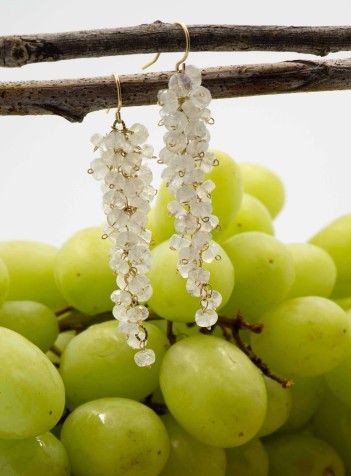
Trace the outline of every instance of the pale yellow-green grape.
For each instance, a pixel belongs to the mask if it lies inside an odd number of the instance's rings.
[[[244,192],[254,196],[263,203],[271,214],[272,218],[276,217],[283,207],[285,200],[285,193],[284,186],[280,178],[273,172],[260,164],[254,163],[239,163],[244,183]]]
[[[279,430],[279,432],[289,432],[302,429],[310,420],[316,411],[318,406],[322,399],[325,392],[325,385],[323,376],[317,377],[294,377],[294,382],[291,388],[292,403],[288,418],[284,425]]]
[[[168,340],[164,333],[152,324],[148,323],[143,324],[148,331],[148,346],[153,349],[156,355],[156,362],[149,368],[135,365],[134,357],[135,351],[127,344],[126,335],[118,331],[118,321],[109,321],[104,323],[93,325],[72,339],[67,346],[62,354],[60,370],[65,386],[68,399],[75,406],[88,401],[104,397],[123,397],[141,400],[154,391],[158,387],[159,370],[163,356],[169,346]]]
[[[296,434],[273,436],[263,441],[264,445],[267,451],[269,459],[269,476],[276,476],[344,476],[345,472],[344,465],[340,457],[334,448],[329,444],[322,440],[312,436],[301,433],[294,433]]]
[[[254,196],[244,193],[240,208],[234,219],[224,231],[219,241],[222,242],[228,239],[232,236],[249,231],[258,231],[272,235],[274,235],[274,231],[272,222],[272,218],[269,212],[263,203]],[[214,238],[218,239],[217,236]]]
[[[2,259],[0,257],[0,304],[5,301],[9,293],[10,285],[10,280],[9,273],[7,267]]]
[[[222,245],[234,267],[235,273],[235,285],[232,295],[222,311],[223,315],[234,316],[240,310],[245,319],[252,321],[259,320],[262,314],[267,310],[284,299],[293,283],[295,276],[294,264],[291,255],[285,245],[272,236],[259,232],[247,232],[235,236],[225,241]]]
[[[204,444],[195,439],[186,432],[174,419],[169,413],[161,417],[161,418],[167,430],[170,440],[170,454],[167,462],[160,476],[192,476],[196,475],[207,476],[225,476],[226,466],[226,457],[224,448],[218,448]]]
[[[25,241],[11,241],[7,242],[0,242],[0,258],[2,258],[8,269],[10,277],[10,290],[7,299],[12,300],[29,300],[42,303],[55,310],[61,309],[66,304],[64,299],[57,287],[54,277],[54,265],[58,250],[56,247],[44,243]]]
[[[344,404],[334,396],[328,392],[317,410],[313,419],[313,426],[316,436],[326,441],[334,447],[341,457],[345,466],[347,475],[351,474],[351,411],[349,407]]]
[[[69,331],[65,331],[60,333],[57,338],[55,342],[55,347],[62,353],[65,349],[70,341],[75,337],[76,333],[73,329]]]
[[[337,270],[337,278],[335,287],[332,295],[338,298],[343,297],[347,297],[351,295],[351,214],[348,214],[334,221],[322,230],[310,240],[311,243],[320,247],[327,251],[335,262]]]
[[[204,180],[211,180],[215,183],[216,187],[211,193],[213,209],[213,215],[218,216],[221,230],[212,234],[215,241],[220,240],[222,235],[233,220],[240,207],[243,191],[243,184],[240,169],[237,163],[226,153],[216,150],[212,150],[219,162],[219,166],[213,168],[212,172],[206,175]],[[153,221],[154,230],[153,237],[157,243],[167,240],[174,234],[174,218],[169,216],[167,204],[174,199],[163,181],[158,192],[156,200]]]
[[[68,303],[80,311],[85,313],[94,315],[102,312],[112,310],[113,304],[110,298],[112,291],[117,288],[115,277],[109,266],[111,242],[107,239],[105,240],[101,238],[103,233],[101,229],[97,227],[81,230],[71,237],[61,248],[58,252],[55,269],[55,274],[58,285],[63,295]]]
[[[264,381],[260,372],[245,354],[234,345],[222,339],[211,336],[200,335],[190,337],[179,341],[168,350],[161,365],[160,378],[160,384],[163,395],[170,412],[178,422],[191,436],[208,445],[219,447],[231,447],[243,444],[250,440],[259,430],[265,418],[267,397]]]
[[[283,388],[281,384],[265,376],[263,376],[266,387],[267,395],[267,413],[264,422],[257,435],[259,437],[270,435],[283,425],[286,421],[289,415],[292,403],[291,390],[290,388]]]
[[[0,326],[10,329],[22,335],[40,348],[45,353],[54,343],[59,333],[58,321],[55,313],[49,308],[41,303],[30,301],[6,301],[0,308]]]
[[[227,463],[227,469],[225,475],[228,476],[268,476],[269,472],[269,462],[267,453],[259,438],[254,438],[245,444],[235,448],[230,448],[226,449]]]
[[[40,436],[21,440],[12,440],[0,439],[0,476],[70,476],[70,467],[66,451],[61,442],[52,434],[49,432]]]
[[[158,230],[155,225],[155,208],[156,207],[152,206],[148,214],[148,219],[146,227],[146,229],[150,230],[152,234],[152,242],[150,246],[151,250],[155,245],[159,244],[158,240],[155,238],[157,238]]]
[[[120,398],[105,398],[86,403],[74,410],[67,418],[62,429],[61,440],[67,451],[73,474],[79,476],[158,476],[166,463],[169,455],[169,439],[165,428],[161,420],[151,409],[140,403],[132,400]]]
[[[303,296],[316,296],[329,297],[334,287],[337,273],[335,263],[326,251],[314,245],[306,243],[293,243],[285,245],[292,256],[295,268],[295,280],[291,288],[286,297],[288,299]]]
[[[320,297],[302,297],[285,301],[265,313],[260,320],[265,327],[261,334],[252,334],[251,343],[255,352],[270,366],[286,376],[316,376],[328,372],[339,365],[345,357],[351,344],[350,328],[346,312],[330,300]]]
[[[50,430],[57,422],[62,414],[65,402],[64,387],[62,380],[57,370],[40,349],[22,336],[6,328],[0,328],[0,438],[16,439],[27,438],[40,435]]]
[[[196,312],[200,306],[200,298],[194,297],[189,294],[186,289],[186,280],[177,272],[178,252],[169,248],[169,241],[165,241],[152,250],[152,267],[148,274],[152,286],[154,291],[152,296],[149,301],[151,308],[159,315],[166,319],[181,322],[194,322]],[[227,302],[232,292],[234,284],[234,272],[233,267],[225,251],[221,248],[220,252],[221,260],[214,260],[210,263],[204,263],[203,267],[210,272],[210,283],[212,288],[220,292],[222,296],[222,304],[219,309]]]

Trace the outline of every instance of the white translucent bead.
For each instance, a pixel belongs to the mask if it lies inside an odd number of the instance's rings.
[[[119,190],[123,189],[126,180],[125,179],[121,173],[115,170],[111,170],[105,177],[105,182],[108,186],[113,185],[113,190]]]
[[[201,109],[195,106],[194,102],[190,99],[187,99],[182,105],[182,109],[190,121],[193,121],[199,119],[201,115]]]
[[[142,147],[142,155],[147,158],[152,158],[153,156],[154,150],[153,146],[152,146],[148,144],[144,144]]]
[[[126,139],[123,133],[119,131],[112,131],[108,134],[107,134],[103,140],[103,143],[107,149],[124,149],[124,148],[126,144]]]
[[[127,342],[130,347],[134,349],[139,349],[147,344],[146,334],[144,330],[139,330],[137,334],[130,334],[128,338]]]
[[[214,190],[215,186],[214,182],[211,180],[207,180],[197,187],[196,191],[198,198],[202,200],[207,199],[211,199],[210,194],[213,190]]]
[[[216,256],[220,255],[221,250],[220,246],[216,243],[212,242],[209,246],[202,254],[202,258],[205,262],[209,263],[213,261],[213,258],[214,260]]]
[[[210,276],[210,272],[202,267],[198,267],[190,272],[189,273],[189,278],[194,281],[198,283],[205,284],[209,282]]]
[[[169,130],[175,132],[182,132],[186,129],[188,125],[188,121],[186,115],[182,112],[177,110],[174,114],[165,116],[163,120],[165,127]]]
[[[171,161],[175,156],[176,155],[172,152],[166,147],[165,147],[160,151],[159,156],[160,160],[166,165],[171,162]]]
[[[198,227],[198,222],[196,218],[190,215],[185,215],[175,219],[174,226],[177,232],[182,235],[191,235],[195,232]]]
[[[196,250],[193,246],[189,246],[187,247],[183,247],[179,249],[179,263],[184,264],[188,262],[197,262],[200,256],[198,250]],[[187,241],[190,242],[190,240]]]
[[[189,137],[198,138],[203,139],[201,138],[207,137],[208,132],[205,124],[201,121],[191,121],[188,125],[185,131],[186,136]]]
[[[207,305],[206,309],[209,310],[215,310],[220,306],[222,302],[222,298],[221,294],[217,291],[212,291],[211,297],[206,300],[207,301]]]
[[[216,157],[212,152],[209,152],[207,151],[201,161],[201,165],[200,166],[202,170],[206,173],[210,173],[212,171]]]
[[[101,146],[103,140],[103,136],[100,134],[96,133],[92,135],[90,141],[91,139],[91,143],[96,147],[100,147],[100,144]]]
[[[134,197],[129,200],[129,206],[133,207],[146,214],[148,214],[150,210],[150,204],[146,201],[143,199],[139,197]]]
[[[180,275],[184,278],[188,278],[189,272],[197,267],[197,262],[195,261],[190,261],[185,264],[184,264],[180,262],[179,263],[177,268]]]
[[[177,192],[184,184],[183,179],[179,174],[178,172],[177,172],[172,179],[168,182],[167,183],[168,188],[171,195],[176,196]]]
[[[211,241],[212,237],[211,233],[206,232],[201,230],[200,230],[192,237],[191,242],[191,246],[200,251],[201,250],[206,246],[207,247]]]
[[[140,241],[141,245],[143,241],[149,245],[151,241],[152,233],[150,230],[146,229],[145,230],[141,230],[139,234],[141,240]]]
[[[124,275],[128,273],[130,269],[130,268],[128,264],[125,260],[117,258],[112,257],[109,263],[110,268],[116,273],[120,275]]]
[[[197,184],[202,182],[204,177],[204,173],[202,170],[198,169],[195,169],[190,171],[184,176],[183,180],[185,185],[189,185],[195,183]]]
[[[141,305],[137,305],[137,306],[131,308],[127,310],[127,316],[129,321],[134,322],[142,321],[146,320],[149,314],[148,310],[145,306]]]
[[[122,304],[116,304],[113,308],[112,313],[115,318],[120,321],[124,321],[124,322],[128,321],[127,314],[127,306]]]
[[[118,329],[120,332],[128,335],[131,334],[135,334],[138,332],[139,326],[137,323],[133,323],[125,321],[121,321],[123,322],[119,322]]]
[[[125,215],[124,211],[117,208],[112,208],[107,215],[107,221],[110,226],[115,226],[113,225],[118,224],[120,227],[121,225],[121,221],[120,223],[121,217],[124,217]],[[124,224],[126,223],[122,223],[122,225]]]
[[[120,274],[122,273],[118,274],[116,281],[117,285],[120,289],[125,289],[128,285],[128,278],[126,274]]]
[[[96,180],[100,180],[104,178],[109,171],[109,169],[105,163],[100,159],[94,159],[91,163],[90,168],[91,166],[92,172],[93,170],[92,175]]]
[[[217,321],[218,317],[217,313],[213,310],[203,310],[201,309],[196,312],[195,316],[195,320],[198,326],[203,327],[210,327],[214,325]]]
[[[116,245],[120,247],[121,249],[128,250],[132,248],[134,246],[140,243],[140,239],[138,235],[134,233],[129,231],[125,231],[125,232],[120,233],[116,241]]]
[[[175,169],[170,166],[164,169],[161,174],[161,178],[167,182],[171,181],[178,173]]]
[[[170,90],[161,90],[158,94],[158,101],[164,113],[169,114],[171,114],[177,111],[179,106],[177,94],[174,91]]]
[[[192,279],[188,279],[186,285],[186,289],[188,293],[192,296],[196,297],[200,297],[201,293],[201,289],[200,288],[199,283],[197,283],[193,280]]]
[[[185,149],[187,144],[187,140],[184,134],[183,133],[173,132],[169,132],[164,135],[164,141],[169,150],[175,153],[181,152]]]
[[[177,73],[173,75],[170,78],[168,85],[170,90],[175,92],[175,94],[179,97],[184,97],[188,95],[191,89],[192,85],[192,84],[191,80],[189,76],[183,73]]]
[[[145,126],[141,124],[137,123],[132,125],[130,129],[129,130],[133,133],[129,136],[129,140],[131,144],[136,145],[140,145],[144,143],[147,139],[149,135],[147,130]]]
[[[195,88],[199,87],[201,84],[202,77],[201,76],[201,70],[196,67],[192,65],[186,65],[185,71],[191,80],[192,84],[192,87]]]
[[[135,362],[138,366],[143,367],[152,365],[155,361],[156,359],[154,351],[150,349],[147,349],[140,351],[135,354],[134,357]]]
[[[190,211],[193,216],[200,217],[207,217],[211,215],[212,211],[212,207],[211,203],[207,202],[208,203],[202,202],[192,202],[190,205]]]
[[[103,195],[103,203],[109,206],[113,205],[112,206],[111,208],[115,207],[121,209],[125,207],[126,203],[126,198],[122,193],[118,191],[110,190]]]
[[[176,217],[178,217],[186,214],[186,210],[176,201],[172,201],[167,204],[167,208],[172,215]]]
[[[153,176],[152,172],[149,167],[145,165],[141,165],[139,172],[139,178],[143,181],[144,185],[148,185],[152,182]]]
[[[208,106],[211,101],[211,96],[210,91],[206,88],[202,86],[199,86],[199,87],[192,91],[191,91],[190,95],[191,99],[195,106],[199,107],[200,108],[204,108]]]
[[[146,185],[141,192],[140,195],[141,198],[149,202],[155,197],[157,193],[157,189],[156,189],[150,185]]]
[[[118,167],[118,163],[119,155],[116,155],[113,150],[103,150],[101,153],[101,159],[107,166],[112,167]]]
[[[117,238],[118,238],[119,232],[118,230],[113,227],[107,225],[103,227],[103,231],[104,235],[106,235],[108,239],[114,243],[115,243]]]
[[[196,164],[193,157],[187,154],[183,154],[185,155],[178,155],[173,158],[170,162],[170,168],[171,166],[174,170],[181,171],[179,170],[186,171],[192,171],[196,165]]]
[[[169,247],[175,250],[179,250],[185,247],[191,246],[190,245],[190,240],[187,239],[180,236],[176,234],[174,234],[170,239],[169,245],[171,246]]]
[[[137,267],[142,265],[146,265],[148,268],[151,263],[151,254],[148,246],[146,245],[138,245],[134,247],[129,251],[128,257],[133,266]],[[142,272],[141,269],[138,271]]]
[[[131,178],[126,181],[124,188],[124,195],[128,198],[134,197],[140,194],[143,190],[144,189],[144,185],[143,181],[138,178]]]
[[[153,289],[151,285],[147,285],[139,292],[138,296],[139,302],[144,302],[148,301],[151,297],[153,293]]]
[[[132,300],[131,297],[130,293],[126,292],[128,291],[120,290],[115,290],[111,295],[111,300],[117,304],[122,304],[126,306],[128,306],[130,305]]]
[[[193,186],[191,185],[187,185],[183,186],[177,191],[176,196],[177,201],[180,203],[186,204],[195,199],[196,199],[196,192]]]
[[[142,275],[136,275],[138,276],[131,277],[131,278],[128,283],[128,288],[131,293],[138,296],[145,287],[150,284],[149,280],[146,276]]]
[[[212,118],[212,114],[211,112],[208,108],[204,108],[201,113],[201,119],[208,123],[209,122],[210,122]]]
[[[194,157],[197,157],[207,152],[209,146],[209,142],[208,140],[204,140],[194,139],[188,143],[186,150],[186,152]]]
[[[219,220],[217,216],[213,215],[210,216],[211,217],[205,217],[209,219],[204,220],[200,218],[201,230],[210,232],[219,225]]]

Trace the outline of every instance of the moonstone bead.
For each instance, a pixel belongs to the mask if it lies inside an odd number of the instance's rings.
[[[128,309],[126,313],[129,321],[132,322],[136,322],[146,320],[149,314],[148,310],[145,306],[141,305],[139,305]]]
[[[198,68],[192,65],[186,65],[185,70],[186,73],[189,77],[191,81],[192,85],[193,88],[197,88],[201,85],[202,79],[201,70]]]
[[[190,215],[185,215],[175,219],[175,221],[174,225],[177,232],[182,235],[192,235],[196,230],[198,226],[198,222],[196,218]]]
[[[117,304],[124,304],[125,306],[129,306],[131,303],[131,298],[130,294],[126,291],[122,290],[116,290],[112,292],[111,296],[111,300]]]
[[[183,73],[177,73],[173,75],[170,78],[168,85],[170,90],[174,92],[178,97],[184,97],[188,95],[191,89],[192,85],[192,84],[191,80],[189,76]]]
[[[152,365],[155,361],[155,354],[153,350],[151,349],[147,349],[140,351],[135,354],[134,357],[135,362],[138,366],[143,367]]]
[[[121,321],[118,326],[118,330],[123,333],[128,335],[131,334],[135,334],[138,332],[139,326],[137,323],[133,323],[125,321]]]
[[[191,91],[190,96],[192,101],[196,107],[203,108],[207,107],[211,101],[211,95],[210,91],[206,88],[202,86],[200,86],[194,90]]]
[[[214,325],[217,321],[218,317],[217,313],[213,310],[203,310],[201,309],[196,312],[195,316],[195,320],[197,324],[201,327],[210,327]]]
[[[131,144],[136,145],[140,145],[144,143],[148,137],[148,132],[145,126],[141,124],[137,123],[135,124],[134,124],[130,127],[130,131],[133,133],[129,136],[129,140]]]
[[[167,114],[171,114],[177,111],[178,109],[178,99],[177,95],[174,91],[170,90],[161,90],[158,94],[158,101],[160,105],[162,108],[162,112]]]

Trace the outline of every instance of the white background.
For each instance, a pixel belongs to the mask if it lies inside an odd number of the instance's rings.
[[[350,121],[351,91],[294,94],[213,101],[210,106],[216,122],[211,129],[211,146],[229,153],[238,161],[253,161],[263,164],[279,174],[286,186],[287,196],[285,208],[275,222],[276,235],[285,242],[306,240],[332,220],[351,211],[350,162]],[[93,155],[89,137],[95,132],[107,133],[114,114],[102,111],[88,115],[82,124],[72,124],[59,117],[49,116],[0,117],[0,240],[25,239],[60,245],[78,229],[103,223],[99,185],[86,172]],[[231,0],[201,1],[133,0],[129,1],[105,0],[94,1],[82,0],[0,0],[0,35],[65,31],[135,25],[160,20],[168,22],[181,21],[187,23],[293,25],[350,25],[351,5],[349,1],[297,0],[290,2],[279,0],[257,0],[236,2]],[[20,69],[0,69],[0,81],[69,78],[110,75],[114,70],[120,74],[141,72],[141,66],[152,58],[151,54],[134,56],[70,61],[26,66]],[[312,58],[308,55],[280,53],[191,53],[188,62],[199,67],[279,61],[286,59]],[[156,125],[159,119],[157,106],[125,108],[122,114],[126,123],[141,122],[149,128],[149,141],[158,152],[162,146],[163,130]],[[150,71],[171,70],[180,54],[163,54]],[[348,52],[328,57],[348,57]],[[159,169],[155,175],[155,184],[159,183]]]

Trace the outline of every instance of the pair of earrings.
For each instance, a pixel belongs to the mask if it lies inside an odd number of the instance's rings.
[[[213,153],[208,151],[210,135],[206,125],[214,123],[208,106],[211,100],[210,91],[201,85],[201,71],[193,66],[186,66],[185,61],[190,51],[190,38],[188,30],[183,23],[178,23],[184,30],[186,41],[186,50],[182,59],[176,64],[175,73],[170,77],[167,89],[158,92],[161,118],[159,123],[168,129],[164,136],[165,147],[160,151],[158,162],[166,165],[162,175],[174,199],[167,206],[174,219],[175,234],[170,238],[170,247],[179,253],[177,268],[180,275],[187,279],[186,288],[191,295],[199,298],[200,305],[194,319],[200,327],[210,328],[219,319],[215,309],[221,304],[221,294],[211,288],[209,271],[202,265],[218,258],[219,246],[212,241],[212,231],[219,227],[219,220],[212,212],[211,192],[216,186],[211,180],[205,180],[205,174],[209,173],[218,163]],[[153,147],[145,143],[148,137],[146,126],[136,123],[128,129],[121,117],[122,97],[119,77],[115,74],[118,102],[115,120],[111,132],[104,136],[95,133],[92,138],[94,149],[99,151],[100,157],[92,161],[89,171],[95,179],[102,180],[103,205],[107,220],[103,238],[109,238],[112,242],[110,266],[116,275],[118,289],[112,293],[111,299],[115,304],[112,315],[119,321],[119,330],[126,334],[128,345],[138,351],[134,356],[137,366],[150,366],[155,360],[155,353],[147,347],[147,329],[143,324],[149,314],[146,304],[153,292],[147,273],[151,267],[150,245],[152,241],[151,231],[146,228],[150,204],[157,191],[152,185],[152,172],[148,163],[153,158]],[[145,67],[155,63],[159,55]]]

